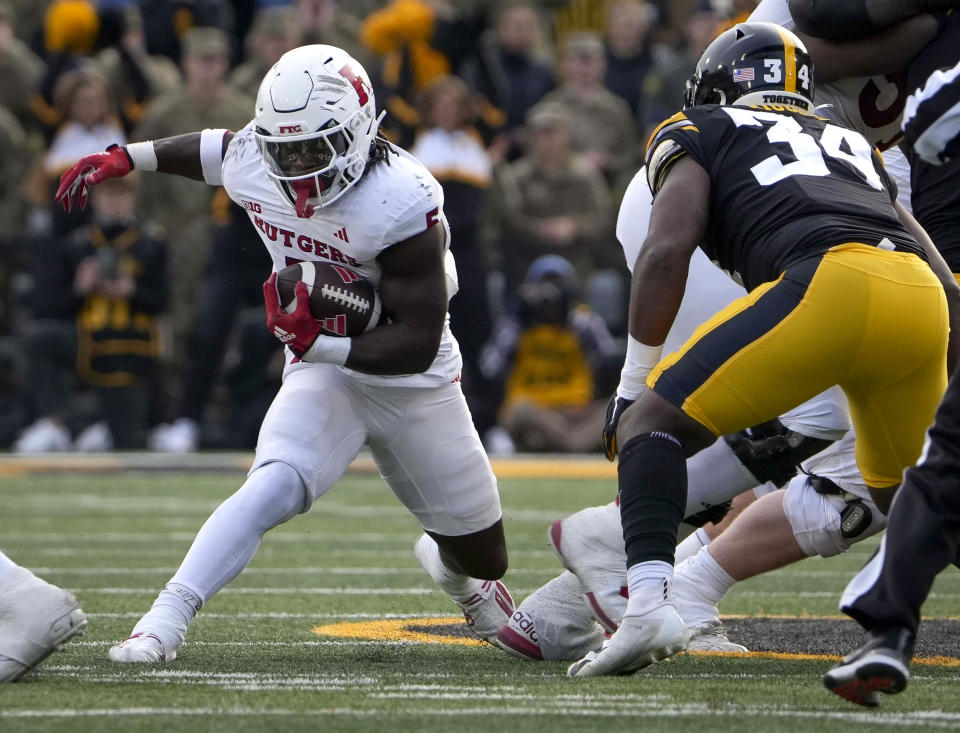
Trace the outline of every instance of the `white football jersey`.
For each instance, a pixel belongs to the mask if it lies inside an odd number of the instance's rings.
[[[844,437],[830,445],[822,451],[801,464],[801,472],[819,475],[828,478],[845,490],[862,498],[870,498],[870,493],[858,468],[855,455],[855,434],[852,427]]]
[[[232,200],[244,208],[270,254],[275,271],[300,261],[323,261],[346,265],[378,287],[382,269],[375,258],[388,247],[421,233],[434,224],[443,227],[445,234],[448,299],[457,291],[456,269],[449,247],[449,228],[443,210],[443,190],[423,165],[402,149],[396,148],[398,154],[368,169],[357,184],[338,200],[320,209],[309,219],[298,218],[291,203],[284,197],[266,174],[251,122],[232,138],[221,165],[223,186]],[[421,387],[456,381],[461,369],[461,358],[458,345],[450,330],[448,316],[436,358],[428,370],[421,374],[392,376],[370,375],[343,368],[358,380],[379,385]]]
[[[900,124],[908,93],[905,74],[846,78],[827,84],[815,84],[815,101],[817,105],[830,104],[834,109],[829,116],[844,125],[862,133],[871,144],[883,150],[896,144],[901,135]],[[763,0],[747,20],[773,22],[793,31],[795,24],[789,11],[787,0]]]

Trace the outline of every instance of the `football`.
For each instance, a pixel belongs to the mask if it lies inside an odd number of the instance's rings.
[[[303,262],[290,265],[278,272],[276,285],[281,304],[286,312],[291,312],[296,308],[295,283],[302,281],[307,285],[311,313],[319,321],[324,332],[334,336],[353,336],[375,327],[380,322],[381,305],[378,293],[371,283],[354,270],[341,265],[323,262]]]

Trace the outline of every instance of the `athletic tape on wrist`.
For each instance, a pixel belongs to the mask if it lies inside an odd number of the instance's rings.
[[[302,360],[311,363],[328,363],[340,366],[345,366],[351,347],[351,338],[331,336],[319,334],[312,345],[302,356]]]
[[[153,140],[129,144],[125,147],[126,151],[133,163],[133,169],[140,171],[157,171],[158,167],[158,162]]]
[[[655,346],[647,346],[628,334],[627,352],[621,375],[620,383],[617,390],[617,396],[624,399],[635,400],[645,388],[647,376],[661,359],[663,345]]]
[[[223,129],[208,129],[202,130],[200,140],[200,157],[203,175],[205,182],[211,185],[222,185],[223,138],[229,130]]]

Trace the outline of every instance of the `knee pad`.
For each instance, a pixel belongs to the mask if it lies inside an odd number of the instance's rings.
[[[745,431],[728,435],[723,438],[740,461],[761,484],[771,482],[777,486],[782,486],[796,475],[798,464],[827,447],[832,441],[809,437],[801,433],[786,428],[777,418]]]
[[[567,571],[530,594],[517,608],[509,622],[498,632],[498,646],[512,655],[528,660],[563,661],[574,661],[580,659],[589,651],[599,649],[605,637],[602,629],[593,619],[589,608],[584,598],[581,585],[573,573]]]
[[[844,536],[850,532],[843,530],[843,516],[849,505],[842,495],[819,493],[811,483],[811,476],[796,476],[788,485],[784,493],[783,508],[799,546],[809,556],[829,557],[842,553],[853,544],[882,530],[886,524],[886,519],[869,499],[857,499],[870,510],[870,521],[856,536]]]

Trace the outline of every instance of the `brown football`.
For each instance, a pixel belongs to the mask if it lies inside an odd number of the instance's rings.
[[[341,265],[324,262],[304,262],[289,265],[278,272],[276,284],[281,306],[289,313],[295,309],[295,286],[297,282],[304,281],[308,288],[311,314],[319,321],[325,333],[336,336],[353,336],[375,327],[380,322],[381,308],[379,295],[371,283],[354,270]]]

